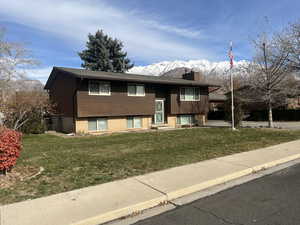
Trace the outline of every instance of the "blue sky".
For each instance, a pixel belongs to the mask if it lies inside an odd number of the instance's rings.
[[[234,44],[234,52],[236,60],[250,59],[252,53],[250,40],[254,38],[261,31],[277,31],[290,22],[294,22],[299,19],[300,0],[253,0],[249,1],[239,0],[158,0],[40,0],[0,0],[0,26],[6,27],[6,40],[24,43],[27,48],[31,50],[33,56],[41,62],[37,70],[41,75],[36,77],[42,80],[45,72],[47,74],[52,66],[80,67],[81,61],[76,53],[84,48],[88,33],[93,33],[98,29],[103,29],[106,33],[123,41],[129,56],[136,65],[146,65],[162,61],[202,59],[213,61],[227,60],[228,43],[231,39]],[[265,23],[267,16],[269,24]]]

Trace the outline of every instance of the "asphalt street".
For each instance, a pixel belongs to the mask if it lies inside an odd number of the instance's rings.
[[[266,176],[221,192],[216,194],[193,202],[187,205],[182,206],[178,206],[173,210],[164,213],[135,223],[137,225],[222,225],[226,224],[237,225],[246,225],[250,224],[261,225],[300,225],[300,164],[296,165]]]

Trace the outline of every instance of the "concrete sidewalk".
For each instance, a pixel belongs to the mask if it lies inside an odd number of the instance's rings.
[[[0,207],[0,225],[95,225],[99,224],[144,210],[183,196],[250,174],[254,172],[300,158],[300,140],[256,150],[232,155],[188,165],[169,169],[123,180],[90,187],[33,200],[7,205]]]

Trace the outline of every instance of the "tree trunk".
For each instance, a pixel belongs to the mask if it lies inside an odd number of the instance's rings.
[[[269,112],[268,116],[269,122],[269,128],[273,128],[274,127],[273,120],[272,107],[270,103],[269,105]]]
[[[273,128],[274,127],[273,123],[273,119],[272,106],[272,98],[271,94],[272,96],[271,90],[272,89],[268,88],[268,110],[269,108],[268,119],[269,119],[268,126],[269,128]],[[269,85],[268,86],[269,88]]]

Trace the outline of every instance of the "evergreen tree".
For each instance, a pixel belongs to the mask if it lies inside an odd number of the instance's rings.
[[[124,44],[120,40],[116,39],[112,39],[112,38],[105,34],[104,34],[102,30],[98,30],[95,35],[89,34],[88,36],[88,40],[86,44],[87,49],[82,51],[83,52],[78,53],[81,59],[83,60],[82,67],[95,71],[120,72],[124,72],[128,70],[134,66],[127,57],[127,53],[122,50]]]

